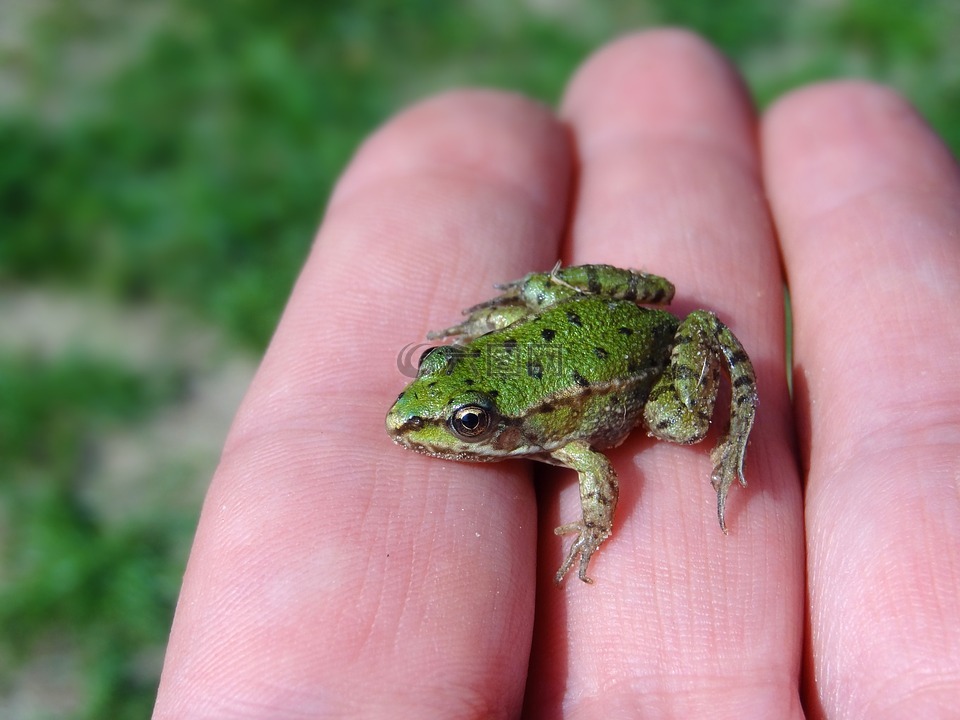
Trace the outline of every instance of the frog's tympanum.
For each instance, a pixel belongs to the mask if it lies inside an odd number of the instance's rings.
[[[579,473],[582,517],[556,529],[556,533],[577,535],[556,576],[558,584],[579,558],[579,578],[588,583],[588,561],[611,532],[618,491],[617,473],[601,451],[618,446],[641,420],[652,436],[678,443],[696,443],[706,435],[714,410],[721,365],[728,370],[732,386],[729,426],[712,453],[712,483],[717,493],[719,525],[725,534],[724,510],[727,493],[735,479],[745,486],[742,464],[757,405],[755,371],[741,343],[713,313],[699,309],[681,320],[664,310],[639,306],[669,304],[675,292],[671,283],[660,277],[603,265],[585,265],[532,274],[500,287],[502,295],[466,310],[461,324],[429,335],[428,339],[452,337],[455,344],[430,348],[420,358],[417,376],[399,396],[386,417],[387,431],[398,444],[427,455],[461,461],[490,461],[522,457],[571,468]]]

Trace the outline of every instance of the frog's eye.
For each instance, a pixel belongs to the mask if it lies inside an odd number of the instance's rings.
[[[426,358],[432,353],[442,346],[432,346],[423,351],[418,360],[417,365],[418,369],[422,366]]]
[[[491,412],[482,406],[470,404],[456,409],[450,417],[450,427],[454,434],[464,440],[471,441],[481,439],[493,425]]]
[[[448,346],[432,346],[423,351],[417,363],[417,377],[420,377],[437,372],[449,364],[450,358],[454,356],[457,351]]]

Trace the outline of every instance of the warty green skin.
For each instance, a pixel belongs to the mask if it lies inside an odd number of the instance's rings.
[[[581,518],[556,529],[557,534],[576,533],[576,538],[556,576],[558,584],[579,558],[579,578],[588,583],[587,569],[591,556],[611,533],[618,494],[617,475],[602,451],[619,445],[639,423],[645,423],[652,436],[684,444],[700,441],[710,427],[722,365],[727,369],[733,385],[729,429],[714,450],[712,481],[718,495],[718,518],[725,534],[724,509],[728,489],[735,479],[745,486],[742,463],[757,404],[755,372],[740,342],[712,313],[698,309],[681,321],[664,310],[642,307],[638,304],[668,304],[675,290],[664,278],[603,265],[586,265],[535,273],[501,287],[502,295],[467,310],[465,322],[427,337],[453,337],[456,344],[431,348],[421,357],[417,378],[401,393],[385,418],[387,431],[396,442],[415,451],[440,458],[477,462],[523,457],[572,468],[580,474]]]

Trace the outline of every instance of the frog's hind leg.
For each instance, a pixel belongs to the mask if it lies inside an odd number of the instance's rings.
[[[739,341],[727,327],[708,311],[699,310],[692,313],[681,322],[677,331],[669,365],[652,389],[645,407],[645,420],[651,434],[662,439],[685,444],[699,442],[707,434],[714,409],[721,364],[725,365],[731,378],[732,390],[729,427],[711,454],[714,465],[711,479],[718,496],[718,517],[722,531],[727,533],[724,516],[726,495],[735,479],[746,486],[742,468],[747,443],[754,420],[757,403],[756,381],[753,366]]]
[[[614,300],[624,300],[638,304],[668,305],[674,297],[675,289],[669,281],[659,276],[615,267],[609,265],[593,264],[561,268],[557,265],[550,273],[532,273],[517,281],[501,286],[507,291],[494,302],[506,299],[523,302],[530,310],[537,311],[571,298],[586,295],[602,296]]]
[[[658,276],[604,265],[584,265],[561,268],[559,263],[548,273],[531,273],[518,280],[495,286],[502,291],[500,295],[464,310],[465,320],[457,325],[427,334],[428,339],[452,337],[458,342],[465,342],[489,332],[503,329],[522,319],[560,302],[581,295],[600,295],[615,300],[625,300],[639,304],[669,304],[674,295],[674,287],[667,279]]]

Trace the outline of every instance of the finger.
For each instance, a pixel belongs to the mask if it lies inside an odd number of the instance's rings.
[[[940,717],[955,713],[960,690],[960,389],[956,379],[960,358],[960,333],[952,317],[960,304],[960,176],[954,160],[912,109],[891,91],[860,83],[842,83],[812,88],[787,97],[771,110],[763,129],[769,192],[779,229],[793,303],[796,395],[802,454],[808,470],[806,511],[812,666],[811,707],[828,717],[878,717],[908,711],[915,716]]]
[[[273,717],[329,715],[455,716],[516,714],[522,693],[533,613],[535,502],[523,465],[465,466],[424,458],[392,445],[383,428],[386,410],[407,379],[398,372],[396,352],[430,328],[448,325],[461,308],[489,295],[489,284],[553,262],[563,222],[569,172],[566,136],[547,110],[519,98],[498,93],[464,92],[426,102],[387,124],[361,149],[335,191],[315,247],[299,279],[275,337],[236,420],[202,514],[175,620],[155,717],[178,717],[202,707],[211,717],[246,712]]]
[[[534,677],[539,714],[555,717],[561,706],[575,715],[599,716],[602,709],[636,707],[641,701],[650,713],[695,717],[746,712],[759,717],[800,717],[797,688],[802,627],[802,524],[798,479],[790,449],[783,352],[782,289],[777,257],[760,185],[752,110],[738,78],[723,59],[700,39],[679,31],[660,31],[629,37],[602,50],[578,72],[563,103],[580,155],[579,189],[569,251],[575,262],[611,262],[665,275],[678,286],[674,311],[682,316],[698,306],[715,310],[745,344],[760,374],[760,410],[744,468],[750,487],[732,490],[728,504],[729,537],[718,528],[709,453],[718,436],[712,432],[704,444],[688,448],[649,441],[638,431],[611,457],[620,477],[620,498],[613,534],[590,564],[595,586],[569,582],[561,593],[545,588],[538,602],[547,619],[536,627]],[[578,515],[577,488],[566,487],[560,508],[546,506],[540,529]],[[544,539],[545,554],[558,558],[557,539]],[[718,404],[716,424],[723,426],[728,408]]]

